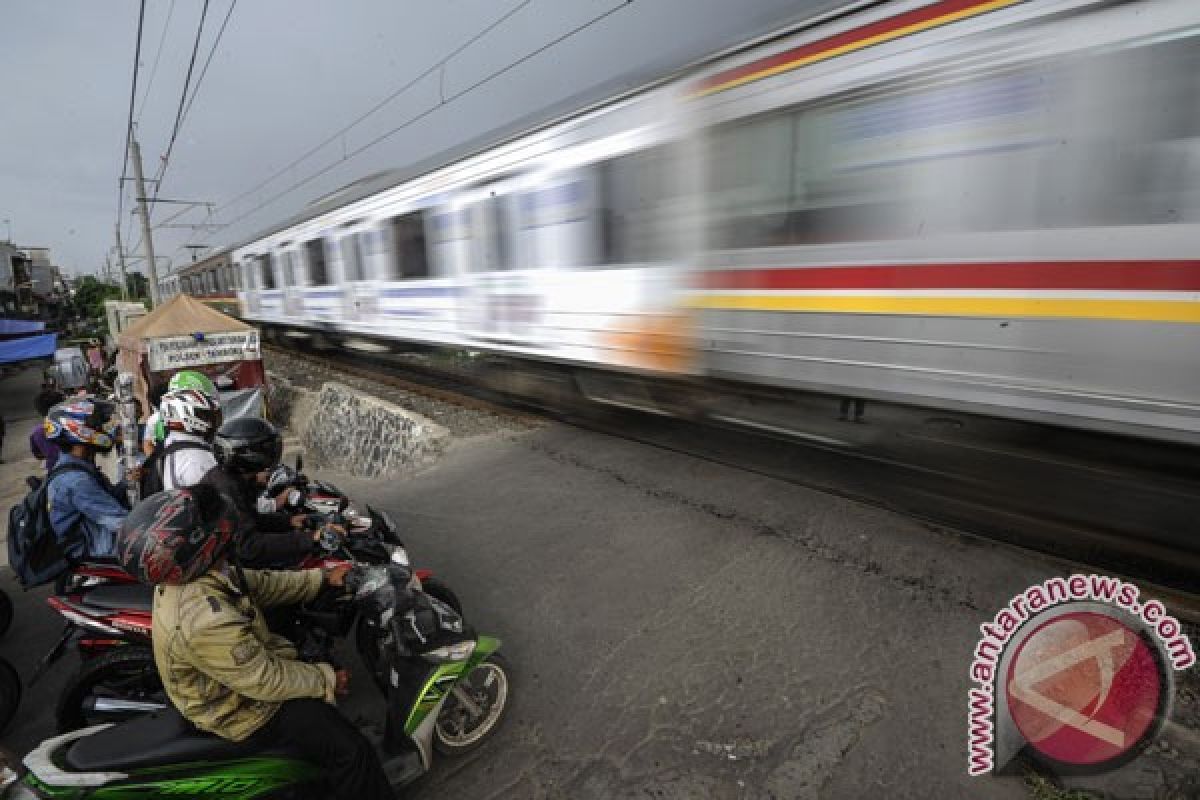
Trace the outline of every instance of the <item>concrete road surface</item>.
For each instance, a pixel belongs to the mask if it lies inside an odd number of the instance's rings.
[[[920,798],[1016,799],[1030,796],[1020,777],[968,779],[966,753],[968,666],[980,628],[1012,595],[1062,569],[1022,552],[941,531],[881,510],[673,453],[551,423],[529,432],[486,435],[457,441],[435,467],[415,477],[383,484],[325,475],[355,495],[394,514],[416,565],[431,567],[458,592],[474,625],[502,638],[516,677],[512,710],[502,730],[479,750],[458,760],[444,760],[412,792],[418,798]],[[18,595],[19,622],[0,648],[25,671],[50,644],[59,626],[37,594]],[[4,742],[21,753],[50,732],[50,710],[66,668],[36,688]],[[378,697],[361,672],[346,711],[354,715],[378,713]],[[1161,762],[1142,759],[1135,779],[1162,786]]]

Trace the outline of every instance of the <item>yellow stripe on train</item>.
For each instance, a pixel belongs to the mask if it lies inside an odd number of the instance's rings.
[[[978,298],[919,296],[854,296],[759,294],[703,294],[692,296],[687,302],[692,308],[739,310],[947,316],[1046,317],[1081,318],[1200,324],[1200,302],[1178,301],[1053,298]]]

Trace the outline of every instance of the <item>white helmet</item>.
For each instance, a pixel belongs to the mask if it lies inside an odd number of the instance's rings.
[[[160,412],[168,430],[182,432],[211,438],[220,426],[222,421],[222,415],[218,400],[197,389],[183,389],[165,393],[160,402]]]

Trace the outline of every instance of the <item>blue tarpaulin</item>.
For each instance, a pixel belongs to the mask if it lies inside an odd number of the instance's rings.
[[[57,334],[54,333],[0,341],[0,364],[53,356],[56,349]]]
[[[39,321],[6,319],[0,318],[0,335],[9,334],[29,334],[42,332],[45,328],[45,322]]]

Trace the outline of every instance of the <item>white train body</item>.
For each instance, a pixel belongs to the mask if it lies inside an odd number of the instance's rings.
[[[1200,4],[1187,0],[1114,4],[1077,0],[913,0],[840,14],[714,61],[660,85],[545,126],[417,175],[321,203],[312,213],[234,250],[245,316],[269,327],[482,350],[585,368],[709,377],[760,386],[955,409],[1200,444]]]

